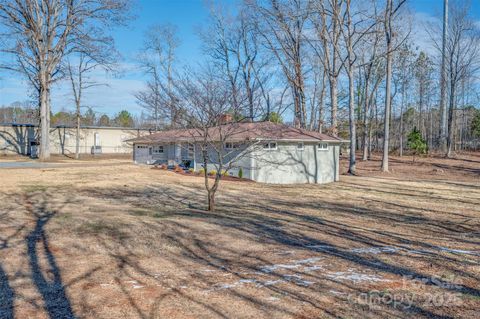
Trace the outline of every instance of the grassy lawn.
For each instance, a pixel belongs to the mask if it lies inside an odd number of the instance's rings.
[[[44,169],[0,169],[0,318],[339,318],[477,318],[480,309],[480,157],[472,157],[449,161],[422,159],[414,165],[404,160],[393,160],[393,174],[373,174],[379,161],[359,165],[360,177],[342,176],[341,182],[325,185],[303,185],[279,186],[254,183],[223,182],[219,192],[217,212],[211,213],[203,211],[205,198],[202,179],[129,164],[127,160],[115,159],[115,165],[109,166],[106,159],[97,165],[73,165]]]

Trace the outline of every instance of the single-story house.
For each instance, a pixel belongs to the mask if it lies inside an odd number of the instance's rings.
[[[341,139],[321,133],[270,122],[241,122],[225,124],[207,129],[177,129],[163,131],[129,140],[133,145],[133,158],[135,163],[142,164],[166,164],[170,166],[178,165],[188,168],[192,168],[196,171],[203,169],[218,171],[220,162],[229,175],[238,175],[241,169],[243,177],[259,182],[279,184],[310,183],[327,183],[339,180],[339,160]],[[207,158],[207,167],[204,169],[204,154]]]

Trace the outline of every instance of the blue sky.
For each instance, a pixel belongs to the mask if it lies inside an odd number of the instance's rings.
[[[107,75],[101,74],[95,75],[108,84],[108,87],[95,88],[86,94],[84,104],[94,107],[95,112],[112,115],[125,108],[136,115],[140,114],[141,110],[136,103],[133,94],[143,87],[143,77],[135,63],[135,57],[143,42],[143,35],[150,25],[156,24],[171,23],[178,27],[181,44],[177,51],[180,62],[193,63],[202,58],[201,43],[198,38],[198,31],[207,20],[208,12],[205,0],[140,0],[135,11],[136,19],[132,21],[128,27],[114,30],[113,34],[118,48],[123,57],[122,64],[124,68],[123,76],[119,78],[113,78]],[[0,105],[7,105],[15,101],[24,101],[28,99],[27,92],[27,86],[21,77],[15,74],[2,74],[0,78]],[[415,18],[417,28],[421,29],[423,20],[427,20],[441,16],[443,0],[409,0],[408,4]],[[52,105],[54,111],[73,108],[73,104],[69,97],[69,87],[65,83],[54,86],[52,97]],[[472,15],[480,21],[480,0],[472,0]],[[422,32],[418,32],[418,41],[422,43]],[[235,0],[224,0],[228,4],[235,4]]]

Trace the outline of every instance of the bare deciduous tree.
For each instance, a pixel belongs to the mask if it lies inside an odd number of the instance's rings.
[[[135,95],[139,104],[149,113],[151,119],[153,119],[155,130],[160,130],[160,121],[163,119],[169,119],[171,128],[178,125],[178,115],[176,112],[175,99],[173,95],[173,70],[176,58],[176,50],[181,43],[177,36],[177,27],[168,23],[164,25],[159,25],[151,26],[145,36],[144,46],[139,57],[139,61],[142,68],[149,78],[146,84],[146,88]]]
[[[252,1],[248,2],[252,9],[258,12],[257,20],[262,22],[258,24],[258,31],[261,35],[264,43],[276,59],[282,70],[284,75],[290,86],[292,92],[294,107],[294,124],[305,129],[307,121],[304,66],[305,60],[305,38],[304,31],[311,9],[311,1],[291,0],[280,1],[276,0],[262,1]]]
[[[3,51],[15,55],[17,66],[8,65],[3,67],[23,73],[37,92],[40,117],[40,152],[39,156],[41,160],[48,160],[50,156],[49,136],[51,107],[50,102],[51,85],[61,76],[61,63],[69,51],[81,46],[87,49],[96,43],[105,40],[104,27],[123,22],[129,6],[130,0],[103,1],[99,0],[80,1],[64,0],[27,0],[23,1],[11,0],[3,0],[0,4],[0,22],[5,28],[4,39],[7,45]]]
[[[384,124],[383,149],[383,153],[381,170],[384,172],[389,172],[389,148],[390,128],[391,106],[392,97],[391,92],[392,66],[393,52],[394,52],[393,37],[395,36],[393,23],[398,11],[407,0],[400,0],[394,5],[394,0],[386,0],[386,6],[384,14],[384,28],[386,44],[386,76],[385,101]]]
[[[188,139],[193,141],[196,151],[200,151],[204,177],[204,182],[207,193],[207,204],[209,212],[215,210],[215,196],[220,184],[223,175],[238,165],[241,160],[248,156],[249,152],[248,147],[254,142],[238,138],[247,132],[240,125],[244,118],[235,118],[232,114],[239,114],[239,110],[232,109],[235,104],[228,80],[218,74],[218,68],[208,66],[198,71],[188,71],[175,81],[176,94],[179,98],[179,106],[184,111],[181,112],[183,121],[189,129],[186,134]],[[214,167],[213,183],[208,170]],[[228,148],[226,143],[231,143],[234,147]],[[238,153],[238,148],[243,148],[242,152]],[[227,113],[231,116],[226,117]]]
[[[113,71],[116,54],[112,46],[110,45],[98,47],[98,49],[87,52],[82,51],[75,54],[67,60],[65,68],[71,85],[73,97],[75,105],[76,127],[76,136],[75,159],[79,159],[80,155],[80,137],[81,115],[81,111],[84,92],[89,89],[98,86],[106,85],[107,84],[96,81],[91,75],[93,71],[102,69],[106,71]]]
[[[459,87],[462,81],[480,70],[480,30],[473,20],[469,15],[470,9],[468,5],[464,3],[453,2],[450,11],[450,19],[448,27],[448,32],[446,49],[445,53],[447,62],[447,71],[449,83],[449,102],[448,113],[447,146],[446,156],[451,158],[453,150],[453,143],[455,126],[455,111],[457,104]]]

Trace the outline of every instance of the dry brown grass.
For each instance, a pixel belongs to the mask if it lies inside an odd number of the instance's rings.
[[[341,182],[327,185],[302,185],[282,186],[229,182],[222,183],[218,201],[218,212],[204,212],[203,180],[115,160],[108,167],[106,160],[83,167],[67,164],[59,168],[0,170],[0,317],[31,318],[128,318],[372,318],[400,317],[405,318],[476,318],[480,310],[480,181],[473,171],[457,179],[450,166],[479,168],[480,164],[470,158],[443,163],[444,178],[425,173],[417,178],[403,170],[409,165],[410,172],[423,171],[426,165],[392,164],[395,173],[380,175],[367,171],[379,163],[359,163],[360,177],[342,176]],[[377,303],[373,306],[362,302],[369,298]]]

